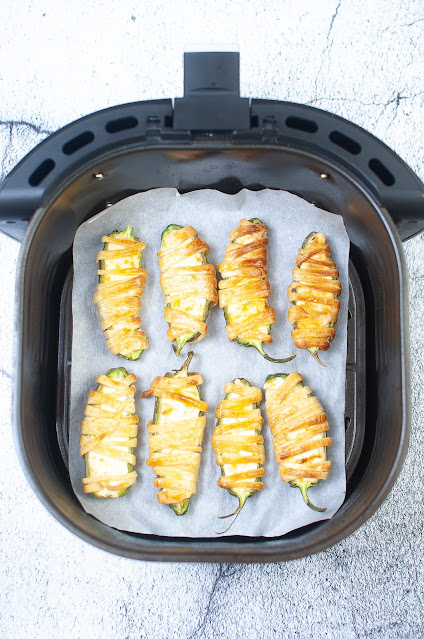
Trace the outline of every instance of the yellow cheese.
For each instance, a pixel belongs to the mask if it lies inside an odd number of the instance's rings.
[[[87,455],[87,462],[89,466],[91,476],[100,475],[98,476],[113,475],[125,475],[128,471],[128,464],[119,460],[104,456],[91,450]],[[104,488],[98,492],[98,496],[103,497],[117,497],[117,492]],[[104,442],[108,443],[124,441],[128,438],[112,436],[105,437]],[[113,392],[113,388],[103,387],[102,393],[109,394]],[[117,412],[102,403],[101,408],[112,413]],[[117,485],[119,481],[111,481],[110,485]],[[118,398],[120,401],[126,401],[126,396]],[[129,449],[126,447],[121,450],[126,451]],[[123,416],[127,415],[124,411]]]
[[[173,308],[177,308],[183,311],[188,312],[193,315],[197,319],[203,319],[205,312],[205,300],[198,297],[188,297],[180,300],[175,300],[169,305]],[[179,269],[181,267],[194,266],[203,264],[202,256],[197,252],[196,254],[192,255],[181,261],[178,265]],[[169,248],[169,242],[167,245],[167,240],[168,236],[165,236],[162,241],[162,250],[165,250]],[[181,246],[191,241],[191,237],[187,242],[182,244]],[[193,279],[193,284],[195,281],[194,276]]]
[[[139,255],[135,255],[126,258],[109,260],[104,258],[104,270],[120,270],[124,271],[129,268],[140,268],[139,259]],[[124,273],[120,274],[104,275],[103,278],[103,282],[118,281],[122,281]],[[122,246],[108,242],[108,250],[117,250],[122,249]],[[132,275],[127,275],[126,279],[130,279],[135,276],[131,274]]]

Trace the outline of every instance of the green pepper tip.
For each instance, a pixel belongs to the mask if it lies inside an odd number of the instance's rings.
[[[123,367],[119,367],[117,368],[113,368],[109,369],[106,373],[106,376],[112,379],[122,379],[124,378],[128,375],[127,370]]]
[[[274,379],[275,378],[280,377],[284,379],[288,377],[288,374],[284,373],[272,373],[274,374],[269,374],[266,378],[264,384]]]
[[[172,504],[170,504],[170,506],[177,516],[181,516],[185,514],[186,514],[190,502],[190,498],[188,498],[183,501],[178,503]]]
[[[306,248],[307,243],[318,233],[317,231],[313,231],[308,234],[304,240],[303,244],[302,245],[302,249]]]

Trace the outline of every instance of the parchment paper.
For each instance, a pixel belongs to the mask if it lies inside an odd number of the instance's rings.
[[[345,493],[344,448],[345,371],[347,343],[348,281],[349,240],[341,216],[320,210],[298,197],[283,191],[264,190],[259,192],[244,190],[234,196],[211,190],[201,190],[182,195],[172,188],[162,188],[135,195],[123,200],[84,223],[77,231],[74,243],[73,333],[71,388],[70,475],[74,491],[85,510],[110,526],[123,530],[167,536],[196,537],[216,537],[216,532],[224,529],[230,520],[219,521],[216,516],[231,513],[238,504],[238,500],[216,484],[220,474],[210,442],[215,423],[214,415],[217,404],[224,396],[224,385],[236,377],[245,377],[254,385],[262,388],[267,374],[298,371],[320,400],[330,423],[333,446],[327,449],[332,464],[329,479],[308,490],[314,504],[327,507],[326,513],[317,513],[306,506],[299,491],[280,481],[263,401],[262,406],[266,459],[263,490],[248,499],[243,511],[228,534],[251,536],[278,536],[315,521],[332,517],[343,502]],[[265,348],[274,357],[287,357],[294,349],[297,357],[287,364],[274,364],[263,359],[256,349],[243,347],[228,341],[223,313],[217,306],[212,309],[208,321],[208,333],[203,341],[185,346],[181,355],[177,358],[166,336],[168,326],[163,317],[164,300],[159,283],[160,272],[156,253],[159,249],[161,232],[171,223],[193,226],[210,247],[209,262],[216,265],[223,259],[230,232],[244,218],[258,217],[268,225],[268,270],[272,294],[269,302],[276,310],[276,322],[272,328],[273,342]],[[153,481],[156,475],[144,462],[148,457],[147,423],[153,416],[154,398],[141,400],[138,394],[149,387],[152,379],[181,366],[189,350],[195,351],[190,370],[203,375],[202,397],[209,405],[196,493],[192,498],[187,514],[178,518],[168,506],[158,504]],[[137,481],[123,498],[97,499],[81,491],[81,479],[84,475],[84,462],[79,455],[80,425],[89,390],[96,387],[96,377],[110,368],[122,366],[137,376],[136,410],[140,420],[136,463]],[[110,354],[99,325],[98,315],[92,301],[96,285],[96,255],[101,246],[100,237],[117,229],[123,230],[133,218],[135,234],[146,243],[143,264],[147,271],[147,279],[142,300],[141,319],[150,346],[135,363]],[[287,318],[289,303],[287,294],[298,249],[310,231],[320,231],[325,234],[340,274],[342,293],[335,339],[322,358],[328,367],[320,367],[306,350],[296,349],[291,338],[291,327]]]

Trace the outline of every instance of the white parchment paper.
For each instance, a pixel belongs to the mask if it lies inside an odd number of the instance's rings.
[[[123,200],[87,221],[77,231],[74,244],[73,333],[71,386],[70,475],[74,491],[85,510],[110,526],[123,530],[167,536],[196,537],[213,537],[227,526],[216,517],[234,511],[239,501],[216,484],[220,474],[210,442],[215,423],[214,415],[217,404],[224,396],[224,385],[236,377],[245,377],[251,384],[262,388],[267,374],[298,371],[319,399],[328,416],[334,445],[327,450],[332,464],[329,479],[308,490],[314,504],[327,507],[326,513],[317,513],[306,506],[299,491],[280,481],[263,401],[262,406],[266,459],[263,490],[248,499],[243,511],[228,534],[251,536],[278,536],[321,519],[331,518],[343,502],[345,493],[344,433],[345,379],[347,336],[349,240],[341,216],[320,210],[298,197],[283,191],[264,190],[259,192],[244,190],[234,196],[211,190],[200,190],[181,195],[173,188],[162,188],[135,195]],[[272,328],[273,342],[265,348],[274,357],[287,357],[294,349],[297,357],[285,365],[268,362],[253,348],[246,348],[228,341],[223,313],[217,306],[212,309],[208,321],[208,334],[203,341],[185,346],[181,355],[177,358],[166,336],[167,324],[163,318],[164,301],[159,282],[160,272],[157,257],[162,232],[169,223],[193,226],[210,247],[209,262],[216,264],[222,261],[231,231],[242,218],[259,217],[268,227],[268,270],[272,294],[269,302],[276,310],[276,322]],[[141,400],[138,394],[149,387],[152,379],[181,366],[189,350],[195,351],[190,370],[203,375],[202,396],[209,406],[196,494],[192,498],[187,514],[178,518],[168,506],[158,504],[153,483],[155,475],[145,462],[149,455],[146,424],[153,416],[154,398]],[[96,387],[96,377],[111,368],[122,366],[137,376],[136,410],[140,420],[136,469],[138,476],[136,484],[121,498],[102,500],[81,492],[81,479],[84,475],[84,462],[79,455],[80,425],[89,390]],[[111,354],[107,348],[92,300],[96,285],[96,254],[102,247],[100,237],[117,229],[123,230],[133,218],[134,233],[146,243],[143,264],[147,271],[147,280],[142,300],[141,319],[150,346],[135,363]],[[289,303],[287,294],[298,249],[310,231],[320,231],[325,234],[340,274],[342,293],[335,339],[322,358],[328,367],[320,367],[306,350],[296,349],[291,339],[291,327],[287,318]]]

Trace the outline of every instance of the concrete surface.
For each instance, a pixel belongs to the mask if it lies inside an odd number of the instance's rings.
[[[410,282],[412,389],[412,431],[409,453],[395,488],[375,515],[352,536],[321,554],[286,564],[254,565],[170,564],[136,562],[109,555],[77,539],[50,516],[28,486],[16,456],[12,435],[10,411],[13,372],[12,351],[14,279],[19,244],[0,235],[0,430],[0,637],[123,639],[129,637],[183,638],[364,638],[418,638],[424,636],[423,463],[424,295],[421,288],[424,275],[424,238],[419,236],[405,245]],[[116,103],[182,95],[182,54],[186,42],[238,42],[241,53],[241,94],[309,103],[337,113],[361,125],[385,141],[424,179],[424,36],[424,9],[421,0],[363,1],[332,0],[245,2],[234,0],[129,2],[42,0],[20,3],[4,0],[1,4],[0,44],[0,158],[2,175],[50,132],[87,113]]]

